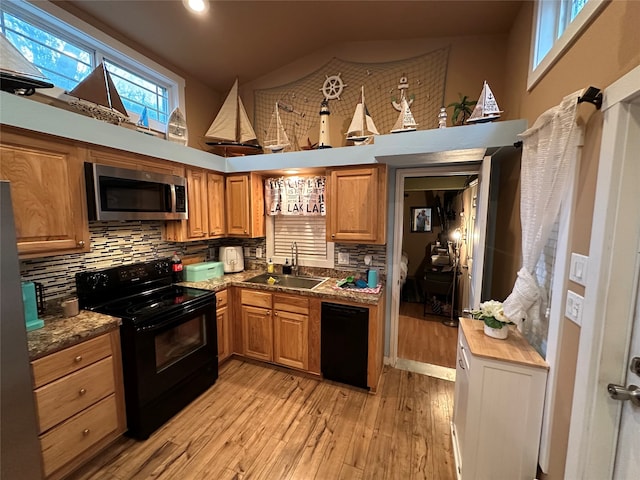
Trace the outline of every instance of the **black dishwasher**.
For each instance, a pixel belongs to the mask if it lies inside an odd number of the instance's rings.
[[[368,331],[368,320],[369,312],[367,308],[342,305],[323,302],[321,309],[321,370],[324,378],[367,389]]]

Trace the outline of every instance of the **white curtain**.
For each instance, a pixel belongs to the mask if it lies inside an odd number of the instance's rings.
[[[322,176],[314,176],[312,177],[289,177],[269,178],[265,180],[265,199],[267,215],[317,216],[326,216],[325,201],[325,193],[326,177]]]
[[[576,123],[577,100],[583,91],[578,91],[564,98],[561,104],[548,110],[539,117],[531,128],[522,133],[523,149],[521,163],[521,216],[523,265],[519,272],[512,292],[504,302],[504,314],[521,329],[524,319],[535,323],[539,320],[541,301],[544,292],[537,283],[534,273],[539,258],[548,239],[570,181],[569,174],[578,156],[578,148],[582,141],[582,130]]]

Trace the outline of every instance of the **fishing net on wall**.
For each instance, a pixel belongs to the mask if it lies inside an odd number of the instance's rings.
[[[364,86],[366,108],[373,119],[380,134],[388,134],[398,118],[400,110],[401,89],[410,104],[410,108],[418,125],[417,130],[437,128],[439,108],[443,106],[449,48],[443,48],[417,57],[384,63],[364,63],[350,62],[335,58],[314,72],[294,82],[273,88],[254,91],[254,128],[260,144],[263,145],[277,104],[281,121],[292,145],[286,150],[299,150],[299,145],[304,146],[318,141],[320,104],[327,93],[335,98],[329,98],[330,121],[332,133],[338,130],[339,134],[332,134],[332,146],[342,146],[346,144],[345,136],[356,107],[361,97],[361,87]]]

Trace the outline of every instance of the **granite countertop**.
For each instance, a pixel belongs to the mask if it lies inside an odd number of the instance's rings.
[[[39,329],[27,332],[28,349],[30,361],[63,349],[112,330],[119,328],[122,321],[118,318],[90,311],[82,310],[77,316],[65,318],[60,314],[44,316],[45,326]],[[369,305],[377,305],[384,291],[382,286],[377,293],[367,293],[353,289],[338,289],[334,287],[340,279],[330,277],[311,290],[307,289],[289,288],[276,285],[264,285],[244,282],[245,280],[265,272],[261,270],[249,270],[232,274],[226,274],[222,277],[199,282],[183,282],[179,285],[214,291],[217,292],[233,286],[276,292],[280,292]]]
[[[312,289],[305,289],[284,287],[277,285],[273,285],[250,283],[244,281],[265,272],[261,270],[249,270],[233,274],[226,274],[222,277],[198,282],[182,282],[180,285],[196,288],[215,291],[220,291],[232,286],[276,292],[288,293],[321,298],[345,301],[362,304],[377,305],[384,292],[384,287],[382,286],[377,293],[368,293],[354,289],[343,289],[335,287],[340,278],[329,277],[323,282]]]
[[[44,327],[27,332],[27,341],[30,360],[34,360],[110,331],[119,328],[122,321],[118,318],[82,309],[77,316],[65,318],[60,315],[49,315],[44,317]]]

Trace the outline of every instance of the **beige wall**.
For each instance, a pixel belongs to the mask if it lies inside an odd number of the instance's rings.
[[[287,84],[316,71],[335,57],[348,61],[368,63],[386,62],[406,59],[446,47],[450,47],[445,90],[445,104],[459,100],[459,92],[474,99],[479,95],[485,78],[490,84],[498,102],[505,93],[505,74],[504,69],[506,50],[506,35],[494,35],[493,36],[423,39],[381,42],[353,42],[330,45],[323,49],[310,54],[252,82],[240,86],[241,96],[250,118],[253,118],[253,91]],[[511,109],[506,109],[504,118],[517,118],[511,114]],[[339,72],[326,72],[326,75],[333,75]],[[319,90],[323,85],[318,85]]]
[[[506,70],[508,80],[505,95],[507,105],[514,109],[514,118],[526,118],[531,125],[541,113],[560,102],[563,97],[582,88],[592,85],[604,89],[640,63],[640,33],[637,27],[640,23],[640,2],[616,0],[607,5],[595,20],[530,92],[526,89],[527,70],[533,10],[533,3],[527,3],[522,9],[509,37]],[[585,104],[579,107],[581,121],[585,124],[585,141],[580,164],[571,245],[572,251],[584,254],[589,254],[589,241],[592,228],[592,221],[602,125],[602,114],[591,105]],[[554,319],[564,322],[563,336],[560,342],[560,356],[558,366],[558,389],[551,441],[551,452],[550,467],[545,479],[564,479],[565,456],[573,396],[574,374],[579,344],[580,328],[565,319]],[[565,284],[578,293],[583,294],[584,288],[565,280]]]

